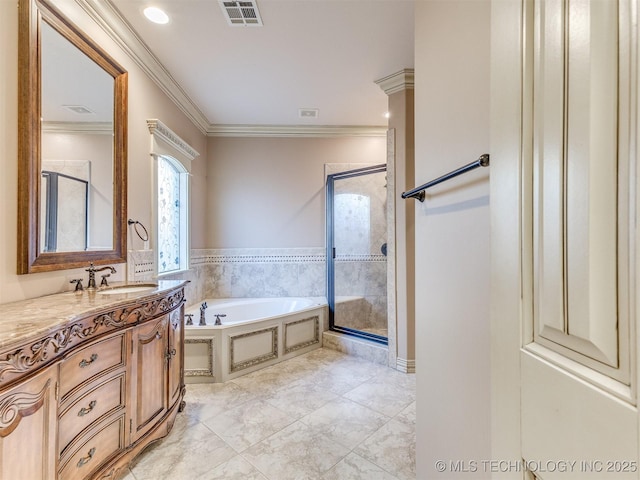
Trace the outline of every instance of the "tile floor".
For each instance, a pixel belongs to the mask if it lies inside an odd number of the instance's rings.
[[[415,375],[403,373],[325,348],[321,348],[268,368],[263,369],[222,384],[187,385],[186,410],[178,416],[170,436],[148,448],[136,461],[123,480],[400,480],[415,479]]]

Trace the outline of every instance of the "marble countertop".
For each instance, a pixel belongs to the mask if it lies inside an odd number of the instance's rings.
[[[183,280],[160,280],[152,283],[157,287],[141,291],[135,291],[113,294],[102,294],[100,289],[96,290],[73,291],[60,293],[8,303],[0,304],[0,349],[22,342],[31,338],[36,339],[81,316],[97,313],[131,303],[139,298],[156,296],[185,285],[187,282]],[[120,286],[134,284],[120,283],[115,283],[109,288],[114,289]]]

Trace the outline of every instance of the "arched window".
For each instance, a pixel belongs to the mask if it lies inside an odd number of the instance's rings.
[[[188,269],[188,173],[184,168],[181,163],[167,156],[157,156],[157,236],[158,242],[157,255],[158,274],[166,274]]]
[[[148,119],[147,123],[152,137],[151,148],[151,156],[154,163],[154,219],[156,263],[158,275],[166,275],[181,272],[189,269],[190,240],[189,235],[190,228],[189,193],[189,179],[192,160],[200,154],[158,119]]]

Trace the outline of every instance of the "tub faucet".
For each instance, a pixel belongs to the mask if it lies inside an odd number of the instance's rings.
[[[226,314],[214,314],[215,318],[216,318],[215,323],[216,326],[218,326],[222,325],[220,318],[222,317],[226,317]]]
[[[205,311],[208,307],[206,302],[203,302],[200,307],[200,319],[199,326],[206,326]]]
[[[109,269],[114,275],[116,273],[116,269],[111,266],[107,266],[97,269],[94,266],[92,261],[89,268],[84,271],[89,272],[89,278],[87,288],[92,290],[96,289],[95,273]],[[104,279],[104,280],[106,284],[106,279]]]

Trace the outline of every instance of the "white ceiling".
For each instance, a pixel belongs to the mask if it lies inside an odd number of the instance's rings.
[[[264,27],[233,27],[228,25],[217,0],[111,0],[111,2],[211,125],[272,125],[381,126],[386,124],[387,96],[374,81],[414,65],[414,0],[257,0]],[[167,25],[151,24],[141,13],[149,4],[162,8],[172,19]],[[299,108],[318,108],[318,119],[299,118]]]

